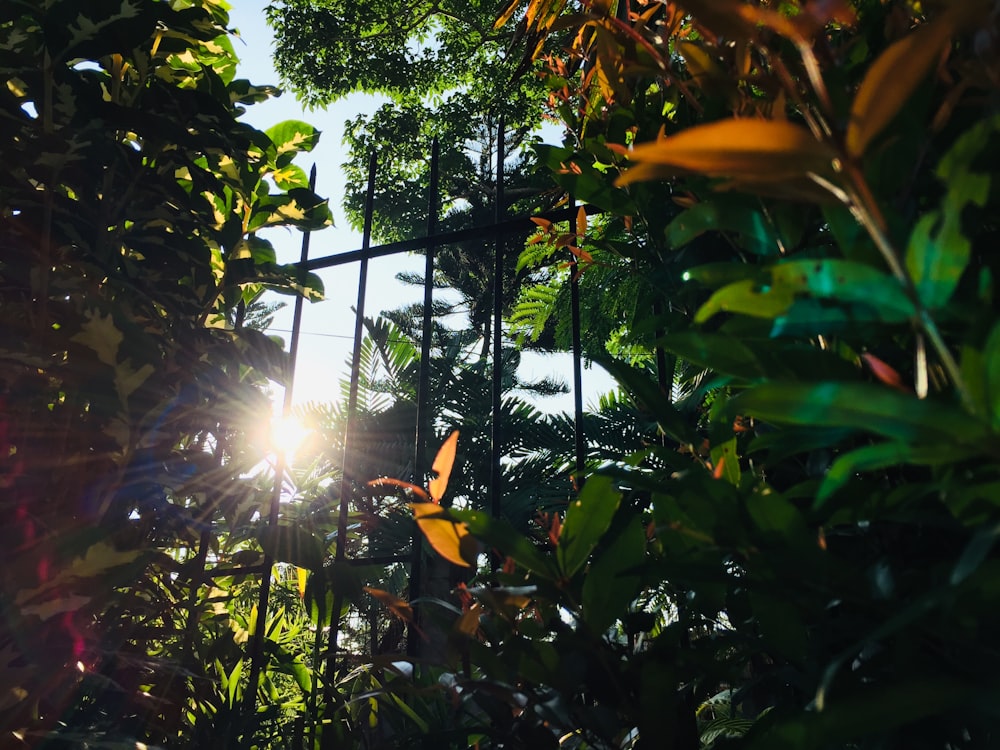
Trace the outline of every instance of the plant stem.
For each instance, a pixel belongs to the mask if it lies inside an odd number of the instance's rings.
[[[965,409],[970,413],[975,413],[976,409],[974,401],[962,376],[959,366],[944,340],[935,322],[921,300],[916,286],[884,230],[884,222],[876,219],[878,209],[871,204],[874,200],[860,171],[855,168],[850,170],[850,175],[861,195],[851,190],[849,208],[868,233],[893,274],[901,283],[915,310],[913,322],[926,336],[958,393]]]

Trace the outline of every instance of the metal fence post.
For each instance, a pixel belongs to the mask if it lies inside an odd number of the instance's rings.
[[[439,144],[436,137],[432,143],[427,230],[427,244],[425,252],[424,289],[424,303],[417,397],[417,407],[413,482],[421,487],[426,477],[426,453],[429,436],[433,433],[428,406],[430,391],[433,285],[436,246],[434,239],[437,232],[439,196]],[[422,583],[422,561],[423,539],[419,529],[415,528],[411,543],[411,564],[409,594],[411,601],[420,598]],[[417,635],[421,614],[420,606],[414,606],[414,619],[409,626],[407,636],[407,655],[417,656],[419,640]]]
[[[495,235],[494,252],[493,309],[493,350],[492,397],[490,509],[492,517],[499,518],[501,510],[501,486],[502,482],[501,467],[502,429],[501,425],[503,352],[502,347],[502,307],[505,235],[498,230]],[[499,228],[505,213],[504,206],[504,167],[505,153],[504,120],[502,115],[498,118],[497,129],[496,179],[495,202],[495,221]]]
[[[363,334],[368,269],[374,206],[375,181],[377,170],[377,154],[373,151],[370,156],[361,253],[352,360],[347,413],[344,438],[344,451],[337,533],[337,542],[334,565],[344,564],[346,557],[347,532],[349,508],[354,492],[353,484],[356,479],[352,469],[355,419],[356,415],[360,374],[360,359]],[[328,690],[333,685],[339,634],[340,614],[343,604],[343,594],[339,590],[334,592],[324,675]]]
[[[250,670],[247,691],[244,697],[243,717],[248,727],[255,725],[252,719],[256,710],[256,698],[264,657],[263,645],[270,592],[271,574],[274,563],[273,554],[265,553],[257,606],[257,618],[250,649]],[[291,409],[295,368],[301,329],[303,298],[297,295],[295,303],[282,412],[283,417],[287,417]],[[286,467],[286,457],[283,451],[276,456],[275,479],[270,501],[267,525],[267,531],[276,530],[280,509],[280,495]],[[299,266],[299,272],[305,275],[308,261],[311,234],[308,230],[303,233]],[[309,189],[315,191],[317,172],[315,163],[310,172]]]

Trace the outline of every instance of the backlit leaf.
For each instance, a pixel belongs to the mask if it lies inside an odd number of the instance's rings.
[[[478,554],[478,544],[470,534],[467,525],[463,522],[454,520],[445,509],[434,503],[413,503],[411,507],[418,526],[427,540],[438,554],[453,564],[464,567],[472,567]]]
[[[695,323],[703,323],[720,312],[739,313],[769,319],[773,319],[789,308],[794,300],[794,294],[787,288],[761,284],[751,279],[746,279],[728,285],[716,291],[698,311],[695,317]]]
[[[710,458],[715,469],[716,478],[725,480],[734,485],[739,486],[741,475],[736,437],[735,436],[727,441],[712,447]]]
[[[297,120],[286,120],[266,130],[266,135],[270,138],[276,149],[279,158],[285,154],[311,151],[318,141],[320,133],[315,127],[305,122]],[[282,162],[278,166],[285,166]]]
[[[629,154],[630,160],[646,167],[667,167],[692,171],[715,177],[730,177],[750,183],[776,182],[806,175],[810,173],[828,174],[836,155],[832,148],[818,140],[804,127],[785,121],[750,119],[731,119],[689,128],[673,136],[637,146]],[[650,178],[650,172],[631,168],[620,177],[617,184],[622,185]]]
[[[437,473],[437,477],[430,480],[428,487],[430,496],[435,503],[439,503],[446,491],[451,472],[454,464],[457,448],[457,443],[459,436],[459,431],[453,431],[440,448],[431,469]]]
[[[304,599],[305,595],[305,591],[309,573],[307,569],[296,566],[297,588],[299,593],[300,599]]]

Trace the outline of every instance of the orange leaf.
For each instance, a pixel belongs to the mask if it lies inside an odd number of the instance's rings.
[[[552,222],[546,219],[539,217],[530,217],[530,220],[542,229],[547,231],[551,228]]]
[[[828,174],[836,154],[831,147],[817,139],[805,128],[786,121],[753,119],[731,119],[686,129],[676,135],[637,146],[631,152],[630,159],[639,163],[619,177],[617,183],[621,185],[662,176],[678,168],[717,177],[729,176],[750,183],[781,181],[813,173]]]
[[[586,234],[588,226],[586,209],[582,204],[578,210],[576,224],[576,233],[578,238],[583,236]]]
[[[431,469],[439,475],[430,481],[428,487],[430,495],[435,503],[439,503],[446,490],[456,455],[459,431],[454,431],[444,442],[438,452]]]
[[[413,611],[411,605],[406,601],[395,596],[387,591],[381,590],[365,586],[364,590],[385,605],[390,611],[394,615],[407,622],[412,622],[413,618]]]
[[[470,534],[467,525],[463,522],[457,522],[448,517],[446,510],[433,503],[413,503],[411,507],[420,530],[437,553],[453,564],[470,568],[478,555],[478,544]]]
[[[871,353],[862,353],[861,358],[868,366],[877,379],[883,383],[889,386],[905,392],[909,392],[904,384],[900,375],[895,369]]]
[[[724,468],[725,464],[725,457],[721,455],[712,473],[713,479],[720,479],[723,475]]]
[[[924,80],[950,42],[955,29],[953,15],[945,14],[893,44],[880,55],[871,66],[860,85],[851,108],[845,143],[849,156],[858,157],[862,155],[870,143],[893,119],[919,84]]]
[[[745,38],[751,34],[753,28],[746,24],[740,16],[739,10],[743,0],[681,0],[677,4],[697,19],[700,24],[705,24],[716,36],[724,36],[733,40]]]
[[[431,501],[426,491],[420,487],[411,483],[393,478],[385,477],[377,479],[367,482],[368,486],[378,486],[387,485],[394,486],[411,491],[420,497],[425,501]]]
[[[455,631],[469,637],[474,637],[478,631],[479,627],[479,621],[482,610],[481,604],[476,603],[471,606],[469,610],[463,613],[461,617],[457,620],[454,627]]]

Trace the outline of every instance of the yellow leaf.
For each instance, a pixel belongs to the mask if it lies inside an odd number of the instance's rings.
[[[720,66],[708,53],[703,46],[695,42],[679,41],[676,45],[677,50],[685,61],[688,72],[695,79],[720,78],[725,75]]]
[[[617,184],[622,185],[663,176],[678,168],[716,177],[731,177],[743,182],[756,183],[781,181],[813,173],[830,174],[836,154],[830,146],[818,140],[805,128],[787,121],[752,119],[731,119],[687,129],[673,136],[637,146],[630,152],[630,159],[638,164],[619,177]]]
[[[478,553],[478,546],[475,540],[469,533],[467,525],[463,522],[456,522],[447,516],[447,511],[434,503],[416,503],[411,505],[417,524],[428,541],[438,554],[453,564],[470,568]]]
[[[296,567],[297,585],[300,599],[304,599],[308,575],[308,570],[300,567]]]
[[[926,77],[948,44],[955,30],[953,15],[946,14],[903,38],[886,49],[871,66],[860,85],[851,108],[845,143],[849,156],[860,157],[870,143],[896,115],[916,88]]]
[[[435,503],[439,503],[446,490],[456,455],[459,431],[454,431],[445,441],[439,450],[431,469],[439,475],[430,481],[428,487],[430,496]]]

